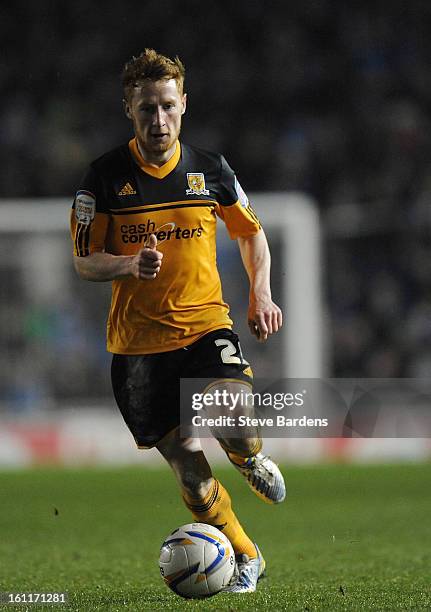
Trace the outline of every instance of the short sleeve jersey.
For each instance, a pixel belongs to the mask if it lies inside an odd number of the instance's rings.
[[[85,257],[98,251],[118,255],[134,255],[145,246],[152,233],[158,240],[157,249],[163,253],[162,267],[155,280],[138,280],[131,276],[112,281],[112,300],[107,326],[107,347],[110,352],[122,354],[149,354],[173,350],[189,345],[207,332],[232,326],[228,305],[224,302],[216,262],[216,217],[222,218],[232,239],[254,235],[260,230],[260,223],[238,181],[223,156],[177,142],[174,155],[161,167],[148,166],[141,156],[135,139],[112,151],[92,163],[76,194],[71,213],[71,233],[76,257]]]

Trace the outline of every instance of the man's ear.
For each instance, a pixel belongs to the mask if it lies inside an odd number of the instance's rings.
[[[184,93],[182,99],[182,109],[181,114],[184,114],[186,110],[187,102],[187,95],[188,94]]]
[[[123,106],[125,114],[127,118],[132,119],[131,111],[129,102],[125,99],[123,99]]]

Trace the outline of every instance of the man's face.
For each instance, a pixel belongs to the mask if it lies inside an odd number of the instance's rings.
[[[125,103],[125,113],[132,121],[141,152],[146,161],[155,163],[159,162],[163,163],[168,160],[175,150],[175,144],[181,130],[181,119],[186,107],[186,94],[180,94],[175,80],[147,81],[135,88],[129,98]]]

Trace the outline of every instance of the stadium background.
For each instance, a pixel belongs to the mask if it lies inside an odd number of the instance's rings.
[[[37,198],[72,197],[80,175],[91,160],[130,137],[130,125],[122,113],[119,75],[123,62],[147,45],[171,55],[178,54],[186,64],[189,105],[183,128],[184,141],[224,153],[247,192],[304,192],[316,201],[320,216],[322,242],[323,330],[325,337],[325,374],[337,377],[428,377],[431,368],[430,243],[430,63],[431,45],[427,29],[431,8],[425,1],[362,2],[353,7],[336,0],[302,2],[178,2],[163,0],[156,3],[48,2],[28,3],[21,0],[2,3],[0,31],[5,53],[1,61],[1,158],[0,191],[5,211],[12,199],[16,208]],[[14,466],[43,462],[150,461],[154,455],[137,454],[114,406],[109,386],[109,359],[104,350],[104,325],[109,299],[109,287],[81,282],[72,271],[66,235],[33,234],[24,217],[22,231],[1,230],[0,287],[0,421],[0,462]],[[427,440],[404,441],[282,441],[272,443],[277,458],[309,460],[345,457],[427,457],[431,449]],[[232,246],[224,242],[218,258],[230,266],[225,278],[225,294],[233,309],[239,329],[244,329],[247,288],[237,260],[232,266]],[[257,375],[280,375],[283,361],[276,338],[261,348],[243,330],[241,343]],[[272,243],[275,268],[283,236],[274,232]],[[274,277],[274,296],[281,301],[282,268]],[[48,224],[42,201],[34,201],[35,215]],[[51,274],[52,262],[62,260],[62,273]],[[100,432],[101,408],[105,427]]]

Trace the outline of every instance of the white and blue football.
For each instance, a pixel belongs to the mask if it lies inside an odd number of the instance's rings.
[[[218,529],[210,525],[202,523],[192,523],[181,526],[165,538],[160,550],[159,565],[161,574],[168,587],[177,594],[186,598],[202,598],[214,595],[227,586],[232,579],[235,567],[235,555],[231,544],[227,537]]]

